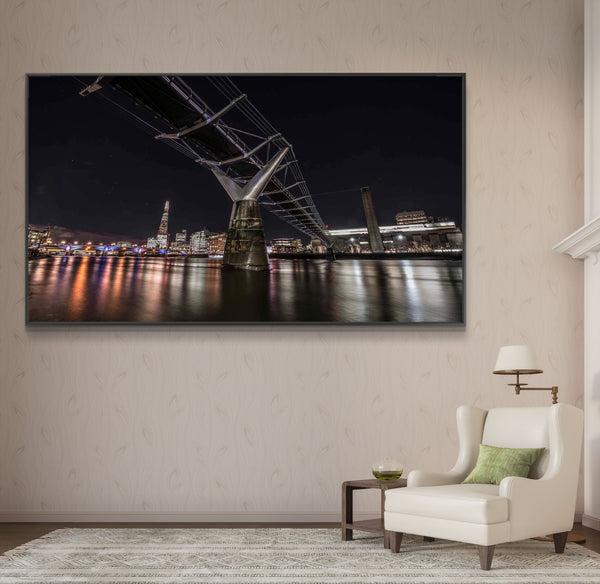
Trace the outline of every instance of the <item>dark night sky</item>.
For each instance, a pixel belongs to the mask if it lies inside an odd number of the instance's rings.
[[[370,185],[378,218],[381,225],[392,224],[397,211],[424,209],[429,216],[448,216],[462,225],[461,163],[462,159],[462,78],[454,76],[238,76],[231,78],[276,129],[292,144],[301,168],[324,222],[332,228],[365,226],[359,187]],[[72,77],[61,76],[29,77],[28,140],[28,223],[39,225],[59,225],[75,230],[124,235],[141,240],[156,233],[165,199],[171,200],[169,231],[226,230],[232,202],[208,170],[145,133],[132,119],[95,93],[85,98],[78,95],[81,85]],[[281,235],[308,238],[264,209],[263,215],[267,240]],[[215,93],[203,77],[183,77],[216,112],[227,102]],[[353,191],[335,194],[321,194],[345,189]],[[106,87],[98,93],[113,91]]]

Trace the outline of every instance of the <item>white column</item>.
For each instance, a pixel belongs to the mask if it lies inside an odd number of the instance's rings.
[[[555,246],[556,250],[585,261],[584,278],[584,399],[585,419],[584,442],[584,508],[583,525],[600,530],[600,0],[586,0],[585,7],[585,175],[585,223],[583,227]]]
[[[585,259],[585,325],[585,378],[584,400],[585,416],[584,451],[584,511],[583,524],[600,530],[600,263],[599,259],[600,251],[596,251],[594,255]]]

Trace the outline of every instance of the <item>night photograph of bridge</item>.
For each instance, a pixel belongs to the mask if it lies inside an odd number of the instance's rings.
[[[28,75],[27,198],[27,248],[28,262],[27,323],[231,323],[464,324],[464,289],[465,75],[401,75],[269,75],[193,76],[159,75]]]

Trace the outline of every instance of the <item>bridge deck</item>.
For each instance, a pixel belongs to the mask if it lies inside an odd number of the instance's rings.
[[[218,110],[214,110],[180,77],[163,75],[159,76],[102,76],[82,91],[81,95],[88,95],[106,86],[110,86],[129,98],[129,105],[144,106],[133,111],[130,107],[124,107],[136,118],[143,117],[146,125],[151,124],[156,132],[155,137],[165,141],[203,166],[223,172],[241,185],[268,161],[271,146],[276,152],[287,146],[290,150],[278,172],[269,182],[261,199],[261,203],[267,203],[269,210],[304,233],[330,243],[331,239],[310,195],[290,143],[267,122],[229,78],[217,77],[204,78],[220,88],[224,98]],[[235,112],[237,119],[243,117],[251,131],[237,129],[225,122]]]

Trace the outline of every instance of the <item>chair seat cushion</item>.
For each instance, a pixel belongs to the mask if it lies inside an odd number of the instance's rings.
[[[386,493],[385,512],[431,517],[471,523],[484,524],[500,523],[508,520],[508,499],[499,496],[499,486],[484,484],[456,484],[452,485],[390,489]]]

